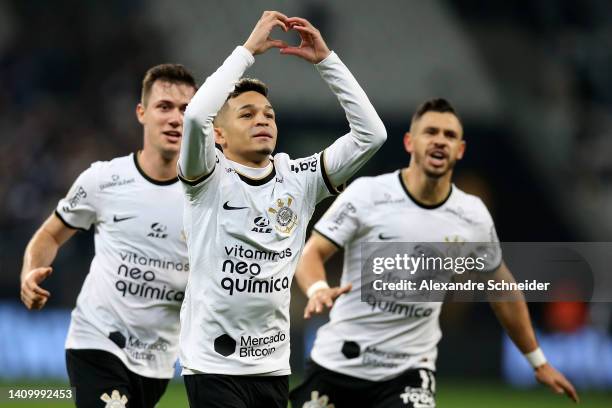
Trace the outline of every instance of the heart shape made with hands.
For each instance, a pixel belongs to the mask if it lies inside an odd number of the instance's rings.
[[[320,33],[308,20],[298,17],[288,17],[281,13],[276,11],[265,11],[258,22],[244,45],[254,56],[265,52],[271,48],[279,48],[282,54],[298,56],[312,63],[318,63],[327,57],[331,53]],[[285,41],[271,38],[271,34],[275,27],[279,27],[284,31],[294,30],[299,33],[301,41],[298,46],[290,46]]]
[[[320,33],[308,20],[298,17],[290,17],[283,21],[287,28],[287,32],[292,31],[296,31],[300,38],[300,44],[295,46],[289,45],[285,41],[269,37],[268,40],[276,47],[280,49],[280,53],[286,55],[293,55],[304,59],[312,63],[318,63],[327,57],[331,53]],[[282,29],[279,25],[278,27]]]
[[[310,24],[307,25],[297,22],[290,25],[290,30],[298,31],[301,42],[297,47],[288,47],[281,49],[281,54],[293,55],[301,57],[315,64],[319,63],[329,55],[330,51],[319,31]]]

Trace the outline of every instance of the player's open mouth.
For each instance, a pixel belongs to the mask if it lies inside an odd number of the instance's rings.
[[[178,141],[179,138],[180,140],[181,134],[181,133],[177,131],[167,131],[163,132],[163,134],[173,141]]]
[[[435,166],[442,166],[445,162],[447,160],[448,156],[445,152],[438,150],[437,150],[430,152],[428,155],[429,161]]]

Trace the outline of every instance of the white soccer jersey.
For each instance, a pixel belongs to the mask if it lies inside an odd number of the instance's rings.
[[[240,375],[288,375],[290,347],[289,320],[290,286],[304,244],[307,225],[317,202],[335,191],[334,187],[344,183],[380,146],[387,136],[384,127],[364,93],[348,70],[334,53],[316,67],[337,96],[346,113],[352,130],[322,152],[294,161],[285,154],[276,154],[268,168],[261,170],[248,169],[227,159],[222,152],[214,149],[212,121],[245,69],[253,63],[253,56],[243,47],[237,47],[218,70],[208,78],[193,98],[185,113],[184,138],[179,162],[182,174],[189,174],[188,169],[194,168],[204,176],[192,181],[183,178],[186,196],[184,220],[192,268],[181,313],[181,359],[185,374],[202,373]]]
[[[288,375],[290,288],[293,274],[303,246],[308,222],[318,201],[330,194],[326,187],[319,154],[295,162],[285,154],[276,154],[267,175],[258,179],[252,179],[238,172],[233,164],[218,150],[219,162],[209,179],[194,186],[186,186],[188,200],[184,217],[185,228],[194,272],[190,279],[181,316],[181,362],[185,368],[207,373],[253,375]]]
[[[395,377],[408,369],[417,368],[435,369],[438,342],[441,336],[438,320],[441,308],[441,302],[398,303],[371,298],[364,302],[361,298],[361,268],[362,244],[368,242],[498,242],[492,218],[481,200],[452,186],[450,196],[438,206],[422,206],[411,197],[400,176],[400,171],[374,177],[366,177],[355,180],[339,197],[315,226],[316,231],[345,250],[341,285],[352,284],[353,290],[339,297],[330,312],[330,321],[318,330],[311,357],[317,364],[333,371],[363,379],[381,381]],[[497,269],[501,258],[497,255],[494,261],[486,266],[486,270]]]
[[[172,378],[178,351],[179,313],[189,270],[186,245],[182,222],[183,191],[177,181],[159,182],[151,179],[140,169],[135,154],[104,162],[96,162],[79,176],[67,195],[57,206],[56,215],[69,227],[83,229],[95,228],[95,255],[73,311],[66,343],[67,349],[95,349],[107,351],[121,359],[131,371],[143,376],[155,378]]]

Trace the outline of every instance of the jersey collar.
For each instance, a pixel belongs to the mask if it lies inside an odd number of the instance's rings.
[[[262,172],[262,174],[260,177],[256,177],[247,175],[245,171],[241,171],[241,168],[250,169],[250,168],[239,164],[228,159],[228,162],[232,165],[234,170],[241,180],[247,184],[254,186],[259,186],[265,184],[271,180],[275,177],[276,173],[273,160],[270,159],[269,169],[267,174]]]
[[[426,204],[419,201],[409,192],[403,180],[401,170],[398,172],[399,178],[399,182],[407,196],[411,199],[410,200],[418,206],[425,209],[435,209],[440,207],[446,203],[452,194],[453,190],[453,186],[452,183],[448,195],[441,202],[434,204]]]
[[[138,171],[143,178],[149,182],[156,185],[164,186],[171,185],[177,182],[178,182],[178,177],[173,179],[163,180],[164,181],[154,179],[148,176],[143,170],[140,166],[137,158],[138,154],[138,152],[134,152],[136,153],[133,153],[133,158],[135,166]]]

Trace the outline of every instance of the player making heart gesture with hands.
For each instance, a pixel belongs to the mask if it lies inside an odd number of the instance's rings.
[[[187,242],[190,252],[190,278],[181,313],[181,364],[190,405],[202,408],[286,408],[288,399],[290,283],[303,247],[307,226],[317,203],[327,196],[338,193],[341,187],[378,149],[386,139],[386,130],[364,91],[336,53],[329,50],[319,31],[303,18],[287,16],[277,11],[265,11],[242,46],[237,46],[220,67],[206,79],[186,109],[179,170],[186,198],[184,210]],[[335,95],[345,112],[349,130],[322,151],[300,158],[291,158],[285,153],[274,153],[278,136],[275,107],[269,99],[267,86],[259,80],[242,77],[258,55],[277,47],[282,55],[293,55],[311,62]],[[298,46],[291,46],[272,35],[276,27],[284,31],[295,30],[302,40]]]

